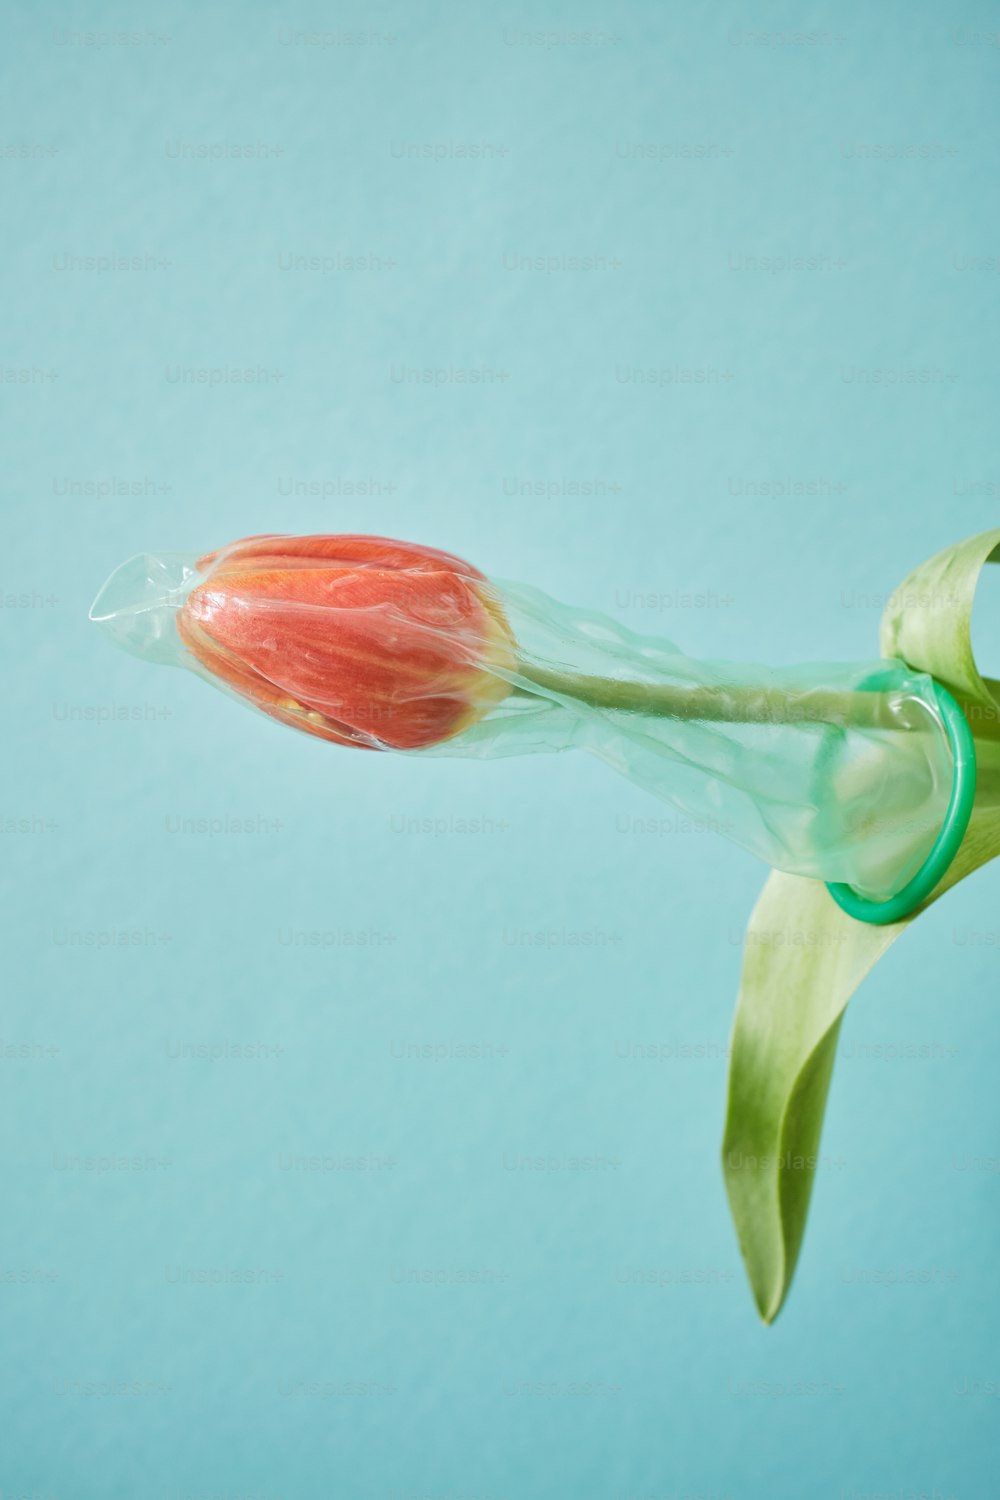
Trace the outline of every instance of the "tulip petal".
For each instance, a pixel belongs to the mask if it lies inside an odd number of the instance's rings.
[[[325,737],[395,749],[418,749],[458,734],[509,692],[509,684],[489,667],[497,661],[513,661],[513,640],[497,606],[480,587],[481,575],[441,553],[370,538],[254,538],[212,555],[205,580],[190,592],[178,624],[184,643],[205,669],[268,712]],[[289,555],[274,559],[275,547],[285,546]]]
[[[445,552],[418,544],[364,535],[331,535],[292,536],[274,534],[247,538],[198,558],[198,568],[203,574],[245,570],[248,564],[257,570],[287,567],[309,568],[335,566],[420,571],[444,571],[481,579],[484,575],[465,561]]]

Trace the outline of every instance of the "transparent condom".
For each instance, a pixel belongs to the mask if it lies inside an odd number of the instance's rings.
[[[525,585],[485,579],[470,569],[473,586],[493,619],[505,622],[504,648],[487,652],[425,610],[415,611],[402,586],[397,596],[363,610],[338,604],[335,589],[322,604],[302,604],[310,632],[360,634],[385,653],[401,640],[421,643],[435,661],[449,654],[465,667],[466,727],[434,744],[397,753],[482,758],[581,748],[643,787],[780,870],[849,885],[866,898],[882,901],[909,881],[925,861],[946,815],[952,784],[952,757],[932,679],[897,662],[804,665],[773,670],[762,666],[690,658],[667,640],[638,635],[600,614],[568,607]],[[176,623],[192,589],[210,579],[223,551],[204,573],[193,556],[141,554],[115,571],[94,602],[90,613],[120,647],[149,661],[188,667],[217,686],[227,687],[182,642]],[[457,693],[454,675],[402,676],[395,702]],[[315,719],[326,709],[342,724],[350,718],[334,687],[328,703],[312,704]],[[351,741],[375,749],[394,748],[369,729],[358,729]],[[282,667],[277,652],[261,681],[281,686]],[[273,690],[255,705],[275,716]],[[270,602],[257,596],[246,606],[266,615]]]

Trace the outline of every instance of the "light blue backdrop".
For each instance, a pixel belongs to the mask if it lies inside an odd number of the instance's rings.
[[[1000,868],[982,873],[933,909],[878,968],[845,1023],[804,1257],[787,1311],[765,1332],[744,1284],[718,1168],[728,1036],[745,922],[765,872],[725,841],[679,828],[665,809],[583,756],[483,764],[342,753],[249,716],[196,680],[118,655],[85,620],[89,601],[111,567],[141,549],[204,549],[254,531],[369,531],[429,542],[712,656],[780,661],[871,658],[883,596],[923,557],[998,520],[998,12],[989,4],[663,5],[272,4],[20,4],[2,20],[3,544],[5,993],[0,1064],[0,1494],[82,1500],[155,1496],[800,1500],[996,1495]],[[413,382],[415,369],[492,371],[477,384]],[[409,1044],[482,1047],[480,1058],[413,1059]],[[876,1060],[879,1045],[928,1049],[925,1060]],[[250,820],[250,832],[191,831],[227,817]],[[251,1057],[195,1055],[225,1044],[252,1044]],[[658,1061],[626,1056],[631,1042],[662,1044]]]

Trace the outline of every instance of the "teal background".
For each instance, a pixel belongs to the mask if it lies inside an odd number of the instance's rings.
[[[428,542],[716,658],[869,660],[885,595],[923,557],[997,521],[998,11],[988,4],[705,5],[271,5],[20,4],[0,24],[3,321],[0,435],[7,529],[0,573],[7,715],[2,868],[5,950],[0,1099],[0,1495],[466,1499],[816,1500],[996,1495],[1000,869],[988,869],[933,907],[869,979],[845,1022],[804,1255],[786,1312],[764,1331],[745,1285],[719,1173],[727,1036],[760,866],[581,755],[481,764],[344,753],[255,719],[195,679],[114,653],[85,615],[110,568],[140,549],[202,550],[255,531],[368,531]],[[495,371],[478,385],[416,383],[400,373],[418,368]],[[178,145],[264,144],[267,157],[203,159]],[[252,383],[185,383],[185,369],[266,371]],[[508,269],[534,257],[604,257],[597,269]],[[633,370],[708,371],[699,382],[636,382]],[[999,609],[980,633],[980,662],[995,667]],[[87,269],[100,256],[150,257],[139,270]],[[765,257],[817,257],[814,269],[758,268]],[[890,385],[871,371],[928,372]],[[196,1055],[248,1043],[250,1057]]]

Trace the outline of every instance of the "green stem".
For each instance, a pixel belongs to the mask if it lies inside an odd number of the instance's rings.
[[[792,692],[776,688],[758,688],[742,686],[691,687],[668,684],[652,684],[555,671],[522,661],[518,666],[518,674],[544,691],[581,702],[591,707],[706,722],[777,724],[808,721],[852,728],[900,729],[900,723],[883,693],[818,688]]]

